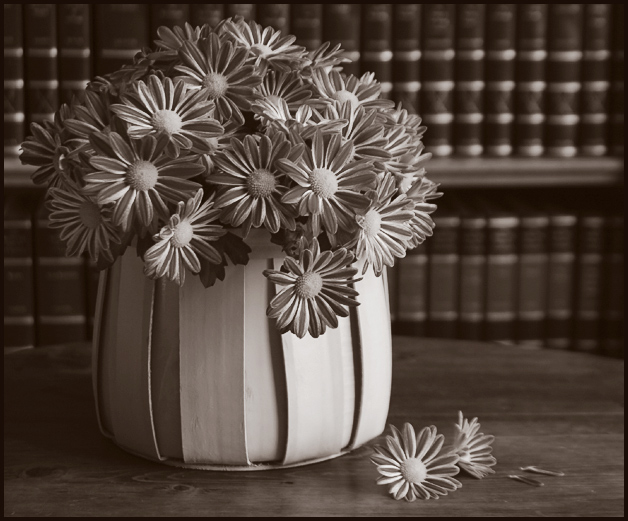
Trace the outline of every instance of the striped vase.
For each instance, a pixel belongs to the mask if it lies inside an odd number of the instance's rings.
[[[143,263],[131,248],[108,270],[101,274],[93,346],[93,381],[98,420],[102,433],[123,449],[140,456],[174,466],[216,470],[250,470],[296,466],[340,456],[379,435],[385,427],[391,388],[391,343],[390,320],[385,276],[375,277],[371,269],[356,286],[361,304],[346,318],[339,319],[339,326],[316,339],[307,335],[302,340],[291,333],[280,335],[264,312],[276,289],[263,275],[263,269],[281,266],[283,254],[265,238],[247,241],[254,249],[247,266],[227,266],[225,280],[206,290],[197,277],[188,275],[182,289],[170,282],[150,280],[143,275]]]

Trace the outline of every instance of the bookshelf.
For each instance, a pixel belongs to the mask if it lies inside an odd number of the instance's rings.
[[[558,187],[601,187],[622,186],[624,181],[624,159],[617,157],[607,157],[595,158],[587,157],[565,158],[433,158],[427,165],[428,177],[446,188],[475,188]],[[35,187],[29,178],[34,167],[21,165],[18,159],[13,158],[4,160],[4,187]]]
[[[621,213],[623,227],[623,59],[623,7],[619,4],[459,4],[158,4],[152,7],[145,4],[71,4],[41,8],[5,4],[5,32],[14,38],[5,41],[5,80],[5,101],[15,99],[15,114],[5,115],[4,190],[36,194],[44,190],[29,179],[35,167],[23,166],[17,157],[7,155],[22,141],[29,122],[48,111],[38,107],[37,100],[50,107],[69,98],[71,88],[84,85],[90,77],[120,68],[140,47],[150,44],[159,25],[181,25],[185,19],[196,25],[217,23],[219,19],[237,14],[296,35],[298,44],[313,49],[328,39],[341,44],[354,61],[345,71],[357,75],[374,71],[385,95],[409,108],[416,107],[428,129],[424,136],[425,147],[436,155],[426,164],[428,178],[442,185],[444,209],[448,200],[464,199],[469,207],[482,198],[500,204],[510,196],[529,206],[570,206],[575,214],[615,211],[607,223],[610,230]],[[59,56],[50,56],[45,79],[59,81],[54,103],[49,103],[28,83],[36,78],[38,50],[32,20],[48,27],[49,47],[59,47]],[[604,262],[623,262],[623,250],[604,257]],[[79,61],[61,59],[80,54]],[[406,267],[417,270],[417,262]]]

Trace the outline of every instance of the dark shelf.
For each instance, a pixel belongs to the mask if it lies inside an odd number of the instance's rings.
[[[623,184],[624,176],[624,159],[619,157],[578,157],[569,159],[561,158],[435,158],[427,163],[428,178],[441,184],[443,188],[535,187],[560,186],[619,186]],[[4,161],[4,187],[35,187],[30,178],[30,174],[35,168],[21,165],[16,157]]]

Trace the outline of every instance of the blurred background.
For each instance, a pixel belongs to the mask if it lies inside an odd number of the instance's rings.
[[[388,271],[393,332],[397,334],[515,343],[537,348],[573,349],[606,356],[623,357],[623,274],[624,270],[623,155],[623,4],[36,4],[4,4],[4,349],[86,340],[91,337],[98,272],[86,260],[66,258],[56,231],[47,228],[42,191],[30,182],[30,168],[21,166],[17,155],[30,123],[51,119],[60,102],[67,102],[95,76],[114,71],[157,38],[156,30],[160,25],[215,24],[224,17],[239,15],[297,36],[296,43],[312,49],[327,41],[341,44],[353,62],[344,68],[348,74],[376,73],[384,95],[420,115],[426,127],[425,144],[435,157],[427,165],[428,177],[441,184],[444,195],[434,216],[437,232]]]

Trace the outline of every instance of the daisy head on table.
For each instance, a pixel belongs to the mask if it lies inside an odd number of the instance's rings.
[[[386,446],[376,445],[371,460],[381,475],[377,480],[377,485],[389,485],[389,492],[396,500],[403,499],[410,502],[420,499],[436,499],[456,490],[462,486],[460,482],[452,477],[460,473],[457,464],[459,457],[451,452],[440,453],[444,442],[443,434],[438,434],[434,426],[423,428],[417,436],[411,424],[405,423],[402,433],[391,424],[392,435],[386,435]]]

